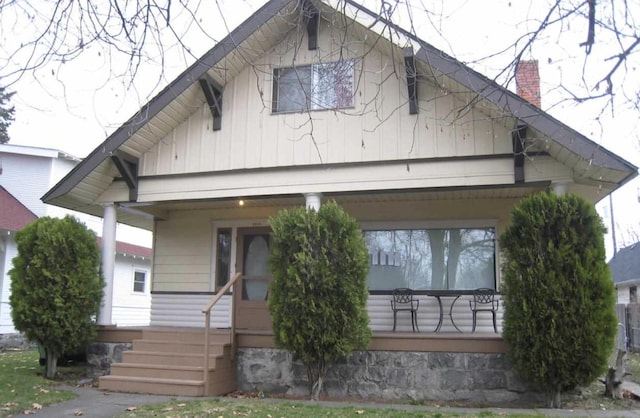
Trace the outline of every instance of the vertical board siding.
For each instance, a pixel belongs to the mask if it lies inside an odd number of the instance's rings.
[[[206,103],[198,108],[171,133],[161,139],[143,156],[141,172],[145,175],[170,174],[312,164],[459,156],[488,155],[495,152],[512,152],[510,135],[503,118],[494,119],[471,104],[474,96],[467,92],[452,92],[428,78],[422,76],[418,83],[419,115],[410,115],[407,99],[406,71],[401,53],[384,53],[359,39],[349,38],[347,44],[340,42],[346,32],[338,27],[329,28],[325,21],[320,29],[320,49],[313,51],[297,47],[304,39],[304,34],[295,31],[225,84],[222,123],[222,130],[213,132],[212,118]],[[354,83],[356,87],[353,108],[279,114],[272,114],[273,69],[290,66],[294,58],[297,65],[336,60],[340,58],[355,59]]]
[[[157,326],[190,327],[204,327],[204,315],[201,310],[209,303],[213,296],[212,294],[183,294],[179,293],[169,294],[152,294],[150,326]],[[224,295],[214,307],[211,312],[211,323],[212,328],[229,328],[231,324],[230,315],[232,303],[232,299],[230,295]]]

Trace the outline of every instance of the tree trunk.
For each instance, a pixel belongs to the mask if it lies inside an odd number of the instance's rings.
[[[619,349],[617,355],[615,368],[611,367],[609,368],[605,377],[605,396],[615,399],[622,399],[622,385],[624,376],[629,375],[625,371],[625,367],[624,362],[626,354],[626,351]]]
[[[431,250],[432,272],[432,278],[431,289],[446,289],[445,285],[446,281],[445,274],[446,274],[445,265],[445,230],[430,230],[428,233],[429,242]]]
[[[327,366],[324,361],[319,361],[311,364],[307,364],[307,374],[310,393],[310,399],[316,401],[320,401],[320,396],[322,392],[323,387],[323,383],[326,372]]]
[[[51,350],[45,348],[46,358],[46,362],[45,377],[48,379],[54,379],[57,369],[57,362],[59,355]]]
[[[557,389],[552,391],[547,392],[548,403],[548,407],[556,409],[561,408],[561,389]]]

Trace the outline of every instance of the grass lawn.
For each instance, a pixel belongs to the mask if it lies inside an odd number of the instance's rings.
[[[77,397],[73,392],[57,390],[55,386],[61,382],[44,379],[44,367],[39,365],[39,356],[36,350],[29,351],[0,353],[0,417],[5,417],[28,410],[38,411],[39,407],[61,402]],[[66,382],[83,372],[85,367],[81,366],[71,367],[59,367],[58,370]]]
[[[325,407],[292,402],[274,402],[269,400],[233,399],[216,398],[199,401],[184,402],[174,401],[158,405],[147,406],[122,414],[118,418],[147,417],[167,418],[234,417],[294,418],[303,417],[370,417],[379,418],[430,417],[460,417],[464,416],[475,417],[539,417],[544,415],[495,414],[489,411],[483,411],[476,415],[468,415],[435,411],[424,411],[414,410],[409,406],[403,409],[355,407]]]
[[[292,402],[273,402],[268,400],[216,398],[190,402],[172,401],[167,403],[142,407],[122,414],[120,418],[164,417],[169,418],[224,417],[265,417],[269,418],[288,417],[355,417],[359,416],[370,417],[434,417],[467,416],[492,417],[496,416],[522,417],[527,415],[507,414],[503,411],[499,414],[495,414],[490,411],[483,411],[476,415],[466,415],[442,412],[437,410],[433,411],[419,411],[413,410],[407,405],[407,409],[387,409],[360,407],[329,407],[313,406]],[[595,382],[581,390],[579,396],[566,396],[564,409],[620,410],[640,409],[640,402],[630,399],[614,400],[603,397],[604,385],[599,382]],[[640,354],[628,353],[628,371],[633,374],[626,379],[640,383]],[[465,407],[464,403],[457,402],[451,405]],[[477,405],[467,405],[473,407]]]

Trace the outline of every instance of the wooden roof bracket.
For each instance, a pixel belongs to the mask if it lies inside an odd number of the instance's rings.
[[[112,153],[111,158],[118,170],[120,174],[125,181],[129,189],[129,201],[133,202],[137,200],[138,194],[138,175],[139,159],[131,155],[120,150],[117,150]]]
[[[318,8],[313,4],[311,0],[303,0],[302,7],[304,20],[306,24],[306,27],[308,39],[308,50],[316,50],[318,47],[318,35],[320,19],[320,14]]]
[[[403,49],[404,51],[404,58],[406,71],[408,92],[408,97],[410,113],[411,115],[418,114],[418,97],[417,72],[415,62],[415,55],[412,47],[407,47]]]
[[[525,178],[524,166],[525,158],[525,144],[528,126],[523,124],[518,124],[516,128],[512,132],[512,138],[514,158],[514,181],[516,184],[525,183]]]
[[[215,81],[212,77],[205,73],[202,77],[198,80],[203,92],[213,118],[213,130],[217,131],[221,129],[222,108],[223,92],[222,86]]]

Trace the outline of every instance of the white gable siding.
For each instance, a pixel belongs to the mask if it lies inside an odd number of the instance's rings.
[[[33,156],[16,154],[2,153],[0,158],[2,159],[2,173],[0,176],[0,184],[19,201],[39,217],[46,216],[47,212],[47,207],[40,199],[50,187],[51,158],[45,157]]]

